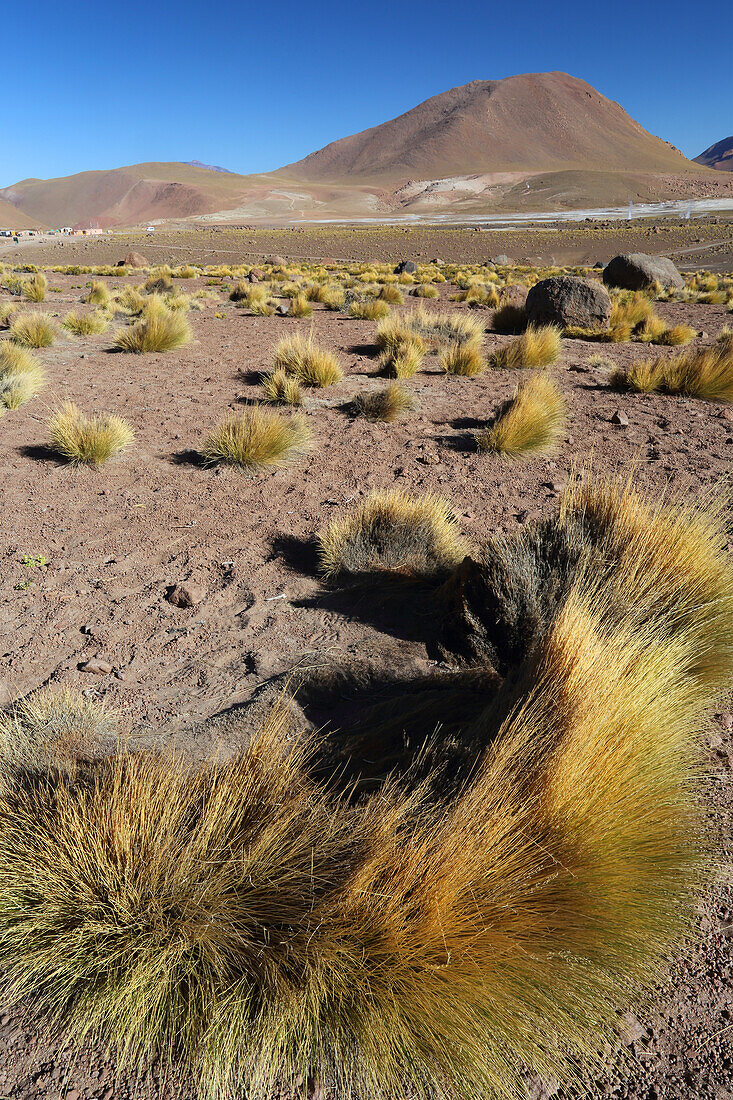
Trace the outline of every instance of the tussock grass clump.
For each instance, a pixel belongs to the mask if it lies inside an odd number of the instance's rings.
[[[706,400],[729,403],[733,402],[733,342],[724,341],[712,347],[703,347],[673,356],[638,362],[627,368],[619,368],[613,371],[610,377],[610,384],[616,388],[645,393],[660,392],[699,398]]]
[[[256,315],[267,316],[272,316],[275,312],[276,305],[270,296],[271,289],[269,285],[261,284],[252,284],[242,300],[243,305]]]
[[[389,316],[390,312],[390,307],[387,302],[379,299],[371,299],[373,300],[363,301],[355,300],[350,304],[348,312],[351,317],[355,319],[368,320],[380,320]]]
[[[480,344],[484,335],[484,326],[475,318],[459,313],[432,313],[421,307],[404,317],[404,323],[413,333],[435,346],[447,344],[462,344],[467,343]]]
[[[447,374],[465,377],[475,377],[486,369],[487,363],[479,347],[472,343],[452,343],[440,352],[440,363]]]
[[[552,364],[558,359],[561,349],[561,333],[555,326],[548,325],[539,327],[528,326],[524,333],[514,341],[493,353],[490,360],[493,367],[508,369],[540,367]]]
[[[106,308],[110,307],[112,300],[112,296],[110,290],[106,284],[98,280],[93,280],[88,293],[85,297],[84,301],[95,306]],[[125,291],[121,292],[124,296]],[[126,288],[131,290],[134,288]]]
[[[324,305],[325,308],[331,311],[336,311],[342,309],[345,303],[346,293],[341,287],[333,286],[325,286],[320,288],[317,300]]]
[[[306,296],[302,293],[296,295],[291,299],[288,311],[288,316],[299,318],[306,318],[312,316],[313,312],[313,308]]]
[[[15,304],[11,302],[0,302],[0,327],[8,327],[12,314],[15,312],[16,308]]]
[[[0,410],[20,408],[45,385],[45,374],[42,367],[27,349],[10,341],[2,341],[0,345]]]
[[[5,1004],[28,998],[75,1047],[87,1040],[114,1043],[127,1065],[176,1061],[195,1077],[206,1100],[235,1100],[246,1080],[251,1100],[265,1100],[279,1081],[326,1080],[338,1095],[444,1100],[525,1095],[524,1066],[571,1091],[582,1069],[600,1076],[623,1006],[654,984],[670,952],[687,934],[702,873],[701,813],[695,788],[698,722],[733,672],[733,579],[721,517],[688,508],[648,505],[628,489],[585,481],[568,489],[556,519],[491,546],[482,559],[488,578],[483,624],[510,660],[496,699],[460,729],[470,766],[465,781],[456,783],[451,738],[434,738],[417,749],[437,756],[436,773],[417,788],[394,778],[358,800],[339,795],[336,780],[312,777],[318,737],[292,737],[280,707],[235,760],[191,766],[149,751],[108,755],[73,772],[58,767],[28,774],[3,761],[0,806],[0,996]],[[329,542],[338,563],[347,548],[359,573],[385,561],[387,544],[403,545],[390,524],[370,530],[357,518]],[[451,579],[464,598],[467,594],[464,560]]]
[[[86,417],[73,402],[67,402],[54,414],[49,422],[49,434],[51,447],[62,457],[72,463],[100,466],[130,445],[135,438],[129,426],[121,417],[114,415]]]
[[[80,762],[91,760],[103,744],[115,738],[119,716],[105,704],[71,687],[45,687],[14,703],[0,714],[0,771],[9,767],[30,770],[46,767],[76,770]]]
[[[664,329],[652,342],[664,346],[680,346],[688,344],[696,335],[696,330],[687,325],[681,324]]]
[[[172,351],[189,344],[193,334],[187,318],[181,312],[171,312],[164,308],[155,307],[146,311],[145,316],[131,327],[119,329],[114,339],[114,347],[121,351],[137,354]]]
[[[398,286],[390,283],[382,285],[379,294],[379,298],[391,305],[402,305],[404,302],[404,297]]]
[[[295,415],[288,419],[270,409],[254,406],[239,414],[231,416],[219,424],[205,439],[201,449],[203,457],[211,464],[224,463],[247,469],[265,466],[279,466],[307,452],[312,447],[312,433],[303,415]]]
[[[442,498],[428,495],[416,498],[400,491],[374,492],[343,518],[332,520],[318,536],[318,549],[321,574],[328,578],[346,575],[355,576],[383,573],[415,578],[434,578],[443,576],[463,558],[469,549],[459,533],[456,519],[448,502]]]
[[[48,287],[46,276],[42,273],[37,273],[31,278],[23,281],[22,290],[22,294],[27,300],[35,302],[40,302],[44,301]]]
[[[527,315],[524,306],[518,306],[507,303],[497,309],[493,316],[492,327],[495,332],[503,334],[520,334],[527,328]]]
[[[97,312],[82,314],[74,312],[69,312],[62,322],[62,326],[68,331],[75,335],[81,336],[99,334],[105,331],[108,326],[108,322],[106,318]]]
[[[144,284],[145,291],[150,294],[156,293],[156,294],[168,292],[173,289],[173,284],[171,276],[167,271],[160,271],[150,275],[146,280]]]
[[[420,284],[412,290],[411,294],[416,297],[426,299],[434,299],[439,297],[439,293],[436,287],[429,284]]]
[[[308,338],[297,332],[294,336],[282,338],[276,345],[273,352],[273,365],[275,370],[281,369],[294,376],[305,386],[324,387],[339,383],[343,378],[343,372],[337,359],[332,353],[316,346],[311,333]]]
[[[392,423],[403,413],[413,408],[415,403],[413,395],[396,383],[392,383],[379,390],[358,395],[353,402],[354,412],[371,420]]]
[[[411,328],[399,317],[391,317],[380,322],[377,328],[376,343],[380,352],[379,361],[381,367],[390,375],[397,378],[409,378],[419,370],[426,352],[426,346],[422,337],[415,335]]]
[[[565,404],[561,393],[553,381],[543,374],[535,374],[519,386],[513,399],[504,406],[491,426],[476,436],[477,448],[481,451],[489,451],[515,457],[547,452],[555,446],[565,424]]]
[[[114,295],[113,302],[114,308],[125,314],[132,315],[140,314],[146,306],[148,300],[137,287],[128,286],[119,291]],[[104,306],[103,301],[100,305]]]
[[[58,332],[54,324],[43,313],[30,313],[28,314],[19,314],[14,317],[9,327],[12,339],[17,343],[30,348],[39,348],[51,346],[56,340]]]
[[[303,403],[302,393],[299,380],[295,375],[289,374],[282,368],[278,368],[262,377],[263,398],[270,403],[299,406]]]

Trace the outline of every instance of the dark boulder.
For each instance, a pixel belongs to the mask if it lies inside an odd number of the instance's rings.
[[[669,258],[662,256],[654,256],[642,253],[617,255],[607,264],[603,271],[603,280],[606,285],[629,290],[643,290],[658,281],[664,288],[680,288],[684,286],[684,280],[674,264]]]
[[[608,328],[612,305],[609,294],[599,282],[570,276],[558,276],[539,281],[528,292],[525,307],[528,323],[535,325],[554,324],[562,328],[572,326],[593,329]]]
[[[413,261],[403,260],[395,267],[395,274],[412,274],[416,272],[417,266]]]

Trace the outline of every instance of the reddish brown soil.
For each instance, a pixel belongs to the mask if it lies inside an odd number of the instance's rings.
[[[231,225],[191,226],[159,226],[153,235],[131,230],[98,237],[23,237],[18,245],[0,238],[0,262],[63,265],[114,264],[132,250],[140,252],[153,263],[238,264],[278,254],[289,260],[395,261],[404,258],[427,262],[437,257],[452,263],[482,263],[503,253],[517,263],[584,265],[605,262],[619,253],[640,251],[673,256],[677,266],[726,271],[733,269],[733,217],[714,216],[692,222],[672,220],[592,223],[539,228],[502,230],[440,227],[344,227],[238,228]]]
[[[316,308],[313,320],[253,317],[225,301],[190,314],[196,342],[179,352],[140,356],[111,353],[111,333],[84,339],[66,338],[38,354],[48,372],[48,386],[35,400],[0,419],[4,523],[0,535],[0,690],[3,703],[45,683],[77,684],[121,709],[134,743],[207,743],[201,721],[244,699],[272,675],[305,664],[368,659],[377,670],[423,673],[437,664],[428,639],[371,615],[367,607],[329,598],[313,571],[308,542],[318,528],[373,488],[397,486],[413,492],[439,491],[452,501],[465,531],[476,539],[553,510],[573,462],[591,459],[601,472],[636,465],[638,482],[647,491],[692,494],[714,488],[731,471],[733,421],[730,409],[690,399],[615,394],[606,386],[604,368],[590,365],[593,354],[626,364],[649,353],[645,346],[564,341],[562,360],[550,370],[567,396],[570,429],[554,457],[514,462],[475,453],[471,433],[514,390],[522,371],[488,371],[474,380],[446,378],[433,357],[410,384],[420,408],[392,427],[352,418],[343,407],[356,393],[379,383],[372,345],[376,325]],[[627,1020],[635,1062],[625,1073],[610,1068],[602,1091],[615,1097],[701,1097],[719,1100],[733,1096],[733,1047],[730,937],[733,933],[731,732],[722,719],[707,730],[711,776],[707,798],[721,865],[720,879],[701,904],[698,934],[639,1021]],[[204,433],[226,414],[259,395],[255,374],[268,366],[272,344],[285,333],[312,329],[317,340],[337,353],[347,374],[341,385],[308,394],[307,413],[318,443],[314,455],[283,469],[252,474],[201,466],[196,452]],[[110,1061],[97,1052],[73,1062],[37,1035],[20,1010],[9,1008],[0,1019],[0,1095],[18,1099],[189,1097],[185,1084],[114,1081]],[[68,468],[46,450],[48,415],[59,400],[73,399],[86,411],[121,413],[135,430],[136,442],[127,454],[99,471]],[[691,322],[709,344],[730,316],[722,307],[659,303],[658,312],[670,322]],[[61,315],[78,306],[86,278],[50,275],[59,288],[40,308]],[[178,609],[165,599],[170,586],[188,580],[204,586],[206,596],[196,608]],[[114,666],[111,675],[89,675],[79,667],[95,656]],[[45,556],[48,565],[28,568],[23,556]],[[612,423],[617,409],[626,413],[628,428]],[[488,333],[488,349],[507,340]],[[190,280],[180,285],[189,292],[202,283]],[[720,702],[720,713],[730,713],[730,698]],[[475,313],[490,325],[490,311]]]

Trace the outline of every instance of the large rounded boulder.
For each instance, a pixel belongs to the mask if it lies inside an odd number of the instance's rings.
[[[617,255],[607,264],[603,271],[603,281],[607,286],[631,290],[641,290],[651,286],[657,281],[664,288],[682,288],[685,282],[673,262],[667,257],[650,255],[642,253]]]
[[[536,325],[553,324],[563,328],[572,326],[591,329],[608,328],[612,305],[609,294],[599,282],[570,276],[557,276],[539,281],[529,291],[525,305],[528,324]]]

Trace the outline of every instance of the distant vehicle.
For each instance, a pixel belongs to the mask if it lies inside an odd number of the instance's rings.
[[[155,227],[153,226],[150,226],[146,227],[146,232],[149,233],[154,233],[155,231]]]
[[[13,234],[12,230],[6,229],[2,229],[4,230],[0,230],[0,236],[5,237],[11,237]]]

